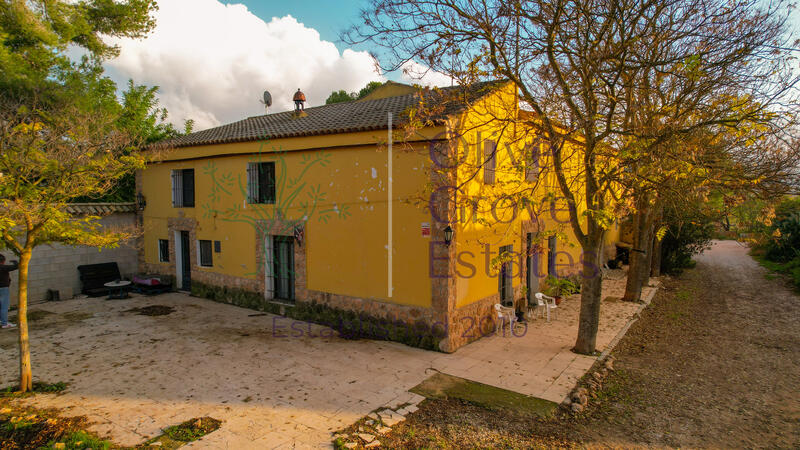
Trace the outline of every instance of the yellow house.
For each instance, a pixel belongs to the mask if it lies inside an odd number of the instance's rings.
[[[144,231],[141,253],[142,270],[174,277],[178,288],[256,308],[314,320],[310,311],[332,313],[350,311],[381,323],[406,324],[427,338],[402,341],[450,352],[494,328],[493,305],[509,301],[521,306],[548,273],[572,274],[581,269],[580,246],[575,244],[554,191],[544,156],[538,153],[537,138],[522,124],[513,85],[495,81],[429,91],[389,82],[362,100],[253,117],[163,142],[164,154],[137,176],[137,188],[147,201],[141,216]],[[608,233],[609,252],[617,236],[616,227]],[[534,192],[522,198],[518,192]]]

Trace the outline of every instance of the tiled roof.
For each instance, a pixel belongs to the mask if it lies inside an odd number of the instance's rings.
[[[67,205],[65,211],[70,214],[77,215],[105,215],[113,213],[128,213],[137,211],[135,203],[72,203]]]
[[[252,117],[225,125],[197,132],[160,142],[156,146],[169,148],[251,141],[266,139],[343,133],[387,129],[387,112],[392,112],[396,122],[402,123],[404,112],[419,104],[421,94],[427,103],[442,102],[435,116],[429,118],[434,121],[439,121],[466,108],[469,104],[501,85],[504,81],[496,80],[471,84],[465,87],[454,86],[437,90],[426,90],[415,93],[372,100],[352,101],[307,108],[305,117],[294,117],[294,111],[288,111]]]

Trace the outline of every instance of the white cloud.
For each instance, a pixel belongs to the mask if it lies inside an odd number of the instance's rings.
[[[340,53],[333,43],[321,40],[318,31],[306,27],[290,16],[264,21],[253,14],[242,4],[223,4],[216,0],[161,0],[156,14],[157,28],[143,40],[119,39],[113,41],[121,46],[120,56],[106,63],[108,74],[121,85],[131,78],[138,84],[157,85],[162,106],[167,107],[172,123],[180,124],[186,119],[195,119],[196,131],[264,113],[264,107],[259,102],[265,89],[272,93],[273,103],[270,113],[293,108],[292,95],[300,87],[308,99],[307,107],[323,104],[330,92],[336,90],[357,91],[369,81],[385,79],[376,73],[372,59],[367,53],[347,49]]]
[[[432,87],[443,87],[450,86],[457,83],[450,77],[443,73],[435,71],[415,61],[411,60],[401,66],[401,78],[404,82]]]

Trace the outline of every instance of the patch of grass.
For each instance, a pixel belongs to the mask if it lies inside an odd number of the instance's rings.
[[[173,307],[161,305],[149,305],[151,306],[140,307],[129,309],[122,312],[126,312],[135,313],[139,315],[152,316],[161,316],[170,314],[176,310]]]
[[[190,442],[197,440],[210,433],[218,429],[221,425],[221,421],[208,417],[201,417],[192,419],[177,425],[164,429],[162,434],[146,441],[136,448],[157,448],[161,450],[173,450],[183,446]]]
[[[33,310],[28,312],[27,317],[29,321],[38,321],[43,319],[47,317],[48,316],[55,314],[51,312],[46,310]]]
[[[64,313],[62,318],[73,322],[77,322],[85,320],[93,317],[95,315],[92,313],[76,311],[71,312]]]
[[[37,393],[55,393],[64,391],[67,387],[67,383],[63,382],[50,383],[38,382],[33,382],[33,390],[27,393],[22,394],[18,393],[19,386],[9,386],[0,390],[0,397],[7,397],[25,395]]]
[[[97,438],[84,431],[87,421],[85,417],[60,417],[52,410],[44,410],[12,404],[7,398],[0,397],[0,449],[52,449],[56,448],[75,449],[107,449],[112,447],[111,443]]]
[[[750,256],[754,258],[761,266],[772,272],[765,275],[766,279],[771,280],[786,277],[793,286],[796,291],[800,292],[800,255],[786,262],[778,262],[767,259],[763,250],[755,249],[750,251]]]
[[[23,432],[27,431],[37,425],[37,422],[28,418],[23,417],[19,416],[14,416],[8,421],[0,424],[0,433],[5,434],[11,434],[18,431]]]
[[[106,450],[112,448],[112,443],[106,440],[100,439],[87,433],[84,431],[76,431],[68,434],[65,439],[51,440],[45,448],[50,449],[62,448],[69,450],[79,450],[83,449],[100,450]],[[56,446],[61,443],[65,446]]]
[[[667,314],[667,316],[676,324],[680,322],[682,318],[686,315],[684,312],[680,311],[674,311]]]
[[[541,417],[551,417],[559,405],[550,401],[524,395],[511,391],[471,381],[442,373],[437,373],[410,390],[410,391],[429,398],[439,399],[444,398],[455,398],[469,402],[488,409],[505,411],[510,410],[526,415],[531,415]]]
[[[51,312],[46,310],[40,310],[32,310],[27,313],[27,318],[29,322],[35,322],[40,321],[44,319],[49,316],[53,315],[55,314]],[[18,323],[18,315],[10,315],[9,320],[13,322]]]
[[[170,438],[177,441],[188,442],[194,441],[218,429],[221,425],[221,421],[208,417],[202,417],[189,420],[178,425],[169,427],[164,430],[164,434]]]

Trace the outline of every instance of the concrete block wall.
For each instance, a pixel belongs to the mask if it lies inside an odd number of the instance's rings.
[[[45,300],[48,289],[58,290],[61,299],[68,299],[80,293],[81,287],[77,265],[111,262],[117,262],[122,276],[129,279],[137,272],[137,252],[134,243],[127,243],[113,249],[98,250],[97,248],[84,246],[74,247],[57,244],[39,246],[34,250],[29,270],[29,280],[28,299],[30,303],[35,303]],[[101,224],[105,227],[132,227],[135,223],[135,213],[115,213],[101,219]],[[11,283],[10,290],[11,304],[16,306],[18,293],[17,272],[11,272]],[[6,257],[7,261],[19,259],[8,250],[2,252]]]

